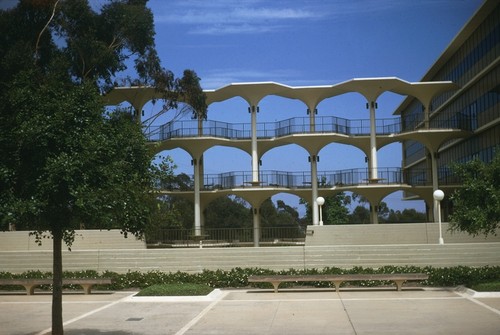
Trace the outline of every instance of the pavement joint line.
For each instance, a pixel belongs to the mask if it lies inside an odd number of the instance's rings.
[[[108,300],[110,301],[102,300],[97,300],[93,301],[70,301],[64,302],[63,300],[63,305],[70,304],[92,304],[101,303],[99,304],[106,303],[111,303],[115,301],[113,300]],[[12,301],[10,302],[0,302],[0,305],[16,304],[20,305],[21,304],[52,304],[52,301],[34,301],[30,302],[28,301],[24,302],[18,301]]]
[[[270,325],[270,328],[271,330],[273,326],[276,318],[276,316],[281,305],[282,301],[278,301],[278,303],[274,311]]]
[[[229,291],[224,291],[226,292],[222,292],[222,294],[218,295],[216,299],[209,305],[204,309],[194,318],[189,322],[182,328],[177,332],[176,331],[175,335],[181,335],[185,334],[188,330],[198,322],[216,305],[229,294]]]
[[[271,300],[249,299],[225,300],[225,302],[234,302],[234,303],[243,301],[244,302],[264,302],[268,301],[270,302],[274,301],[283,302],[291,301],[296,302],[302,302],[307,301],[305,302],[324,301],[337,301],[341,300],[346,301],[394,301],[417,300],[460,300],[464,297],[425,297],[423,298],[340,298],[342,299],[336,298],[325,298],[303,299],[275,299]]]
[[[458,292],[456,293],[458,294],[464,298],[480,306],[489,310],[498,315],[500,315],[500,310],[498,310],[482,302],[477,300],[473,297],[466,293]]]
[[[107,304],[91,311],[69,320],[63,323],[63,327],[68,325],[79,320],[108,308],[121,302],[129,297],[130,296],[127,296],[120,299]],[[47,329],[42,331],[36,334],[37,335],[42,335],[49,334],[51,330],[53,329],[49,328]]]
[[[356,328],[355,328],[348,311],[346,305],[345,307],[344,301],[341,296],[340,292],[337,292],[338,298],[339,296],[339,301],[341,302],[343,309],[348,319],[350,326],[351,324],[352,329],[356,335],[357,335],[357,333]]]

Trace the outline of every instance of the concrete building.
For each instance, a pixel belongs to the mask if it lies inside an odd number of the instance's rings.
[[[487,0],[477,11],[456,36],[421,80],[426,81],[452,81],[458,85],[459,89],[446,92],[434,98],[429,106],[425,106],[418,100],[409,95],[394,113],[401,116],[403,132],[409,129],[419,129],[423,131],[445,125],[470,130],[472,135],[440,143],[429,144],[411,139],[403,140],[403,171],[413,179],[407,181],[413,185],[423,185],[429,181],[428,175],[433,175],[433,188],[440,187],[447,193],[451,192],[461,182],[454,180],[450,173],[450,165],[455,162],[462,163],[476,158],[489,163],[500,146],[500,2]],[[450,205],[446,197],[443,202],[445,218]],[[410,199],[420,196],[407,192],[406,196]]]
[[[234,194],[248,201],[253,210],[254,245],[259,246],[260,206],[267,198],[279,193],[290,193],[306,199],[313,205],[313,225],[320,225],[317,198],[345,191],[351,191],[366,197],[371,205],[371,223],[377,223],[378,205],[385,196],[397,191],[404,191],[406,197],[423,199],[432,213],[433,205],[432,192],[440,187],[447,192],[460,185],[447,174],[449,163],[477,157],[487,160],[492,158],[494,147],[500,144],[500,114],[498,102],[498,56],[500,48],[500,22],[498,1],[486,1],[420,82],[409,82],[395,77],[377,78],[359,78],[325,86],[292,87],[273,82],[231,84],[218,89],[205,91],[208,105],[238,97],[244,99],[248,105],[248,110],[241,110],[241,122],[236,124],[210,120],[175,121],[149,128],[146,134],[157,152],[180,147],[191,155],[193,168],[193,188],[186,190],[175,189],[172,185],[163,188],[165,193],[185,197],[193,202],[195,218],[193,226],[196,235],[201,235],[203,227],[203,211],[209,203],[218,197]],[[297,173],[293,171],[262,171],[260,165],[261,157],[268,151],[290,144],[298,145],[307,152],[310,165],[309,173]],[[247,152],[251,160],[247,172],[226,172],[214,175],[204,173],[203,154],[213,146],[224,146]],[[322,172],[317,169],[318,153],[330,143],[347,144],[362,151],[366,156],[366,166],[356,166],[348,170]],[[332,99],[353,92],[359,93],[361,104],[366,103],[367,115],[365,120],[351,120],[338,117],[334,114],[319,116],[316,111],[318,104],[326,99]],[[258,122],[260,102],[267,96],[276,96],[282,99],[294,99],[302,102],[307,116],[266,123]],[[144,104],[161,95],[152,88],[142,87],[115,88],[105,98],[108,104],[118,104],[126,101],[132,105],[139,121]],[[403,167],[379,168],[376,151],[393,142],[403,142]],[[377,119],[377,98],[385,92],[390,92],[407,97],[396,111],[394,119]]]

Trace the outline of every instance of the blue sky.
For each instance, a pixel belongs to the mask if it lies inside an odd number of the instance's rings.
[[[276,81],[291,85],[306,85],[331,84],[355,77],[396,76],[412,81],[418,81],[482,2],[478,0],[278,0],[273,1],[251,0],[151,0],[150,5],[154,12],[157,36],[157,46],[165,66],[178,74],[185,68],[194,69],[202,79],[203,88],[216,88],[232,82],[245,81]]]
[[[286,1],[243,0],[152,0],[149,4],[154,13],[156,28],[156,44],[164,66],[180,76],[184,69],[193,69],[200,76],[203,89],[215,89],[234,82],[273,81],[293,86],[334,84],[354,78],[395,76],[408,81],[419,81],[480,5],[480,0],[293,0]],[[249,155],[232,148],[220,148],[209,149],[205,155],[205,173],[218,173],[232,171],[251,171]],[[306,151],[295,146],[285,146],[263,155],[262,170],[310,171]],[[323,171],[366,167],[363,154],[353,147],[332,144],[321,151],[318,169]],[[333,115],[353,119],[369,119],[364,100],[358,94],[348,94],[322,102],[318,107],[319,116]],[[306,107],[298,102],[269,96],[261,102],[258,122],[277,121],[289,118],[306,116]],[[250,122],[247,105],[242,99],[237,98],[209,106],[208,119],[229,122]],[[401,166],[401,148],[398,143],[382,148],[378,153],[379,167]],[[391,117],[394,110],[405,97],[387,93],[378,98],[377,118]],[[424,206],[422,201],[400,201],[401,193],[393,193],[384,199],[392,209],[415,208],[423,212]],[[191,158],[181,150],[164,153],[173,156],[179,172],[192,173]],[[295,196],[278,195],[286,202],[304,212]],[[156,108],[150,105],[146,110],[146,114],[154,114]]]

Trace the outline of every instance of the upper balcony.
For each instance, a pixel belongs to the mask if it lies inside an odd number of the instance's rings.
[[[323,116],[314,118],[312,123],[310,117],[297,117],[275,122],[261,122],[256,124],[257,139],[271,139],[300,134],[338,134],[350,136],[370,136],[370,119],[358,119],[352,120],[331,116]],[[199,120],[182,120],[170,122],[159,126],[152,126],[144,129],[145,135],[149,141],[162,141],[179,138],[211,137],[238,140],[250,140],[252,133],[251,123],[231,123],[209,120],[197,121]],[[401,118],[387,118],[375,120],[376,136],[401,134],[419,130],[424,130],[422,122],[414,123],[409,127],[407,123],[403,128]],[[438,126],[433,126],[432,130],[451,129],[466,131],[471,129],[471,119],[463,114],[447,120],[441,120]]]

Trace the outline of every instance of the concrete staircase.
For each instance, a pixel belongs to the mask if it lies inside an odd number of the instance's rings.
[[[321,268],[330,267],[350,268],[357,266],[377,268],[386,265],[406,265],[444,267],[459,266],[500,266],[500,243],[459,243],[440,245],[436,244],[348,246],[318,246],[243,248],[171,249],[110,249],[63,251],[63,265],[65,270],[72,271],[92,269],[100,272],[108,270],[120,273],[131,271],[139,271],[143,272],[155,270],[169,272],[180,271],[194,273],[204,270],[228,270],[238,267],[256,267],[276,270]],[[52,251],[2,251],[0,255],[0,270],[17,273],[31,270],[52,271]]]
[[[306,237],[306,246],[312,246],[335,245],[381,245],[404,244],[437,244],[439,237],[439,225],[435,223],[417,223],[413,224],[381,224],[375,225],[371,224],[357,225],[308,226]],[[449,223],[442,223],[442,234],[445,244],[454,243],[471,243],[494,242],[500,242],[500,229],[497,233],[497,236],[491,235],[487,237],[481,236],[474,237],[466,233],[456,232],[452,233],[448,231],[449,227]]]
[[[447,244],[443,245],[435,244],[394,245],[344,246],[327,246],[305,247],[305,256],[307,268],[323,268],[329,266],[344,268],[350,268],[357,266],[377,268],[385,265],[402,266],[408,265],[421,267],[428,266],[437,267],[470,266],[474,267],[490,265],[491,266],[500,266],[500,243],[467,243],[463,244]]]
[[[130,271],[139,271],[143,272],[155,270],[169,272],[180,271],[194,273],[209,270],[256,267],[276,270],[321,268],[330,267],[350,268],[357,266],[377,268],[386,265],[406,265],[439,267],[464,266],[500,266],[500,242],[498,237],[484,238],[475,238],[459,235],[444,235],[445,245],[438,245],[438,232],[433,224],[418,224],[411,225],[328,226],[309,227],[305,246],[282,247],[236,248],[146,249],[144,243],[133,238],[124,239],[118,231],[106,231],[100,232],[86,231],[78,238],[72,251],[63,251],[63,266],[65,270],[72,271],[82,270],[111,271],[122,273]],[[52,251],[48,247],[50,240],[45,241],[41,248],[26,242],[27,232],[22,239],[16,235],[25,232],[0,233],[0,271],[18,273],[30,270],[52,271]]]

